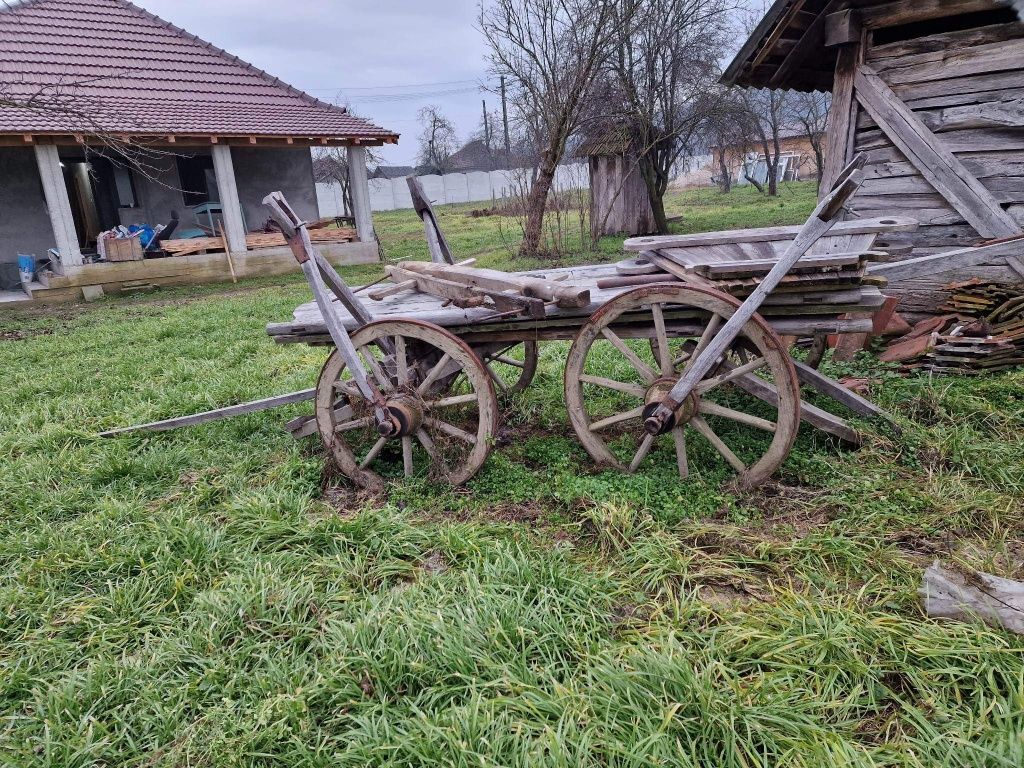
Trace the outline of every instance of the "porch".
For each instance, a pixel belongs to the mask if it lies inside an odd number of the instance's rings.
[[[314,222],[319,218],[312,168],[311,142],[292,139],[171,138],[159,144],[147,145],[145,163],[127,161],[107,147],[94,148],[44,137],[25,136],[21,147],[7,141],[0,145],[0,197],[8,214],[0,225],[0,239],[7,254],[31,254],[48,265],[23,292],[5,291],[0,297],[0,308],[25,301],[53,303],[110,293],[283,274],[299,270],[280,233],[267,231],[262,197],[278,189],[294,200],[301,215]],[[331,221],[320,232],[318,247],[335,266],[370,263],[380,259],[369,206],[365,147],[352,143],[346,149],[352,181],[354,221],[340,227]],[[98,236],[114,227],[138,224],[170,227],[177,220],[171,236],[133,261],[110,261],[99,256]]]

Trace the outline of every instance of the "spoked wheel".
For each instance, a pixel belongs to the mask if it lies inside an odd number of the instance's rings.
[[[519,342],[482,352],[481,356],[491,375],[498,392],[505,394],[525,391],[533,381],[538,365],[538,343],[534,341]]]
[[[497,403],[489,371],[467,344],[436,325],[412,320],[371,322],[351,335],[360,356],[367,378],[376,385],[387,400],[386,406],[398,428],[393,436],[383,437],[377,431],[373,406],[360,394],[340,353],[336,349],[323,366],[316,390],[316,421],[325,446],[343,473],[361,487],[380,488],[388,478],[422,476],[458,485],[472,478],[487,459],[497,424]],[[394,355],[386,355],[380,350],[393,347]]]
[[[792,361],[774,331],[756,314],[726,352],[674,414],[662,435],[649,435],[643,424],[687,368],[741,304],[727,293],[681,285],[651,285],[621,295],[598,310],[578,334],[569,353],[565,373],[566,402],[574,430],[591,457],[600,463],[632,473],[674,449],[679,475],[685,479],[694,465],[712,470],[727,464],[736,474],[736,486],[747,490],[768,478],[784,462],[797,435],[800,420],[799,387]]]

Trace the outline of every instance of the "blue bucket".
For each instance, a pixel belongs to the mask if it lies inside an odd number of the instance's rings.
[[[21,281],[24,283],[29,283],[33,281],[36,269],[36,260],[34,255],[18,254],[18,265]]]

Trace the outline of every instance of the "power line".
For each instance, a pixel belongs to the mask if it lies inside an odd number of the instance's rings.
[[[445,81],[427,83],[369,86],[338,86],[334,87],[307,89],[311,91],[335,91],[372,90],[370,91],[405,88],[431,88],[439,86],[464,85],[473,84],[475,85],[480,83],[481,79],[467,79],[469,80]]]

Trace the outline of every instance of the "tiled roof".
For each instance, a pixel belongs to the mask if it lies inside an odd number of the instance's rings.
[[[27,0],[7,8],[0,2],[0,94],[13,93],[18,101],[37,93],[48,108],[0,107],[0,133],[68,133],[106,131],[146,135],[284,136],[313,138],[387,140],[398,136],[338,107],[321,102],[214,46],[124,0]]]

